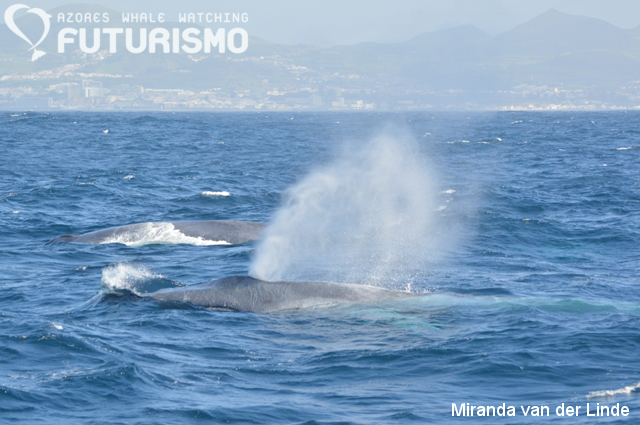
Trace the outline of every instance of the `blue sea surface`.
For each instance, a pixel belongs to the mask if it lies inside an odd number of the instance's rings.
[[[0,122],[0,424],[179,424],[212,423],[260,424],[533,423],[638,423],[640,406],[640,112],[369,113],[156,113],[2,112]],[[410,289],[425,296],[376,304],[349,304],[267,314],[211,310],[187,304],[165,303],[104,291],[112,279],[165,279],[191,285],[249,271],[256,244],[199,246],[186,244],[104,245],[46,244],[52,238],[138,222],[218,219],[268,222],[281,204],[285,190],[331,159],[344,143],[362,143],[392,129],[411,135],[428,161],[440,215],[449,214],[451,239],[443,256],[416,266]],[[516,417],[452,417],[452,404],[516,406]],[[585,404],[628,406],[629,417],[587,418]],[[523,414],[519,406],[549,406],[551,416],[540,420]],[[583,406],[579,417],[557,417],[554,410],[561,405]]]

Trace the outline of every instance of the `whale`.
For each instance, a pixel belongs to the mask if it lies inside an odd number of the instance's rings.
[[[249,276],[230,276],[202,284],[168,288],[153,292],[135,295],[142,297],[167,302],[187,303],[212,309],[245,312],[265,313],[313,308],[345,303],[376,303],[384,301],[411,298],[421,295],[413,292],[392,290],[361,284],[338,283],[328,282],[280,281],[272,282],[260,280]]]
[[[266,223],[239,221],[213,220],[215,221],[187,221],[165,222],[150,222],[138,223],[108,228],[79,235],[71,234],[58,237],[49,241],[47,245],[69,242],[85,244],[103,244],[116,243],[128,245],[165,244],[222,245],[240,244],[258,239],[261,232],[266,227]]]

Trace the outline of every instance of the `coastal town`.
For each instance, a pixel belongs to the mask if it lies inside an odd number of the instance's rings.
[[[465,100],[465,91],[460,89],[426,90],[414,90],[410,87],[402,87],[402,82],[390,82],[387,86],[357,74],[341,75],[336,73],[323,75],[279,57],[216,58],[217,60],[270,61],[273,66],[291,74],[291,84],[273,86],[266,78],[260,81],[262,87],[231,88],[220,85],[201,90],[191,88],[146,86],[133,74],[92,72],[84,70],[87,66],[105,59],[110,55],[106,50],[93,55],[83,55],[83,61],[30,73],[5,74],[0,76],[0,110],[23,110],[57,109],[66,110],[230,110],[339,110],[346,111],[399,110],[590,110],[640,109],[632,103],[640,98],[640,80],[621,88],[617,95],[621,102],[593,100],[582,89],[566,89],[561,86],[522,84],[507,90],[485,93],[487,99],[495,98],[494,102]],[[204,58],[190,57],[196,63]],[[511,102],[503,101],[512,98]]]

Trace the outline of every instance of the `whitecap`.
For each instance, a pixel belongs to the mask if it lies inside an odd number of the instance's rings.
[[[185,286],[179,282],[173,281],[151,271],[144,265],[125,262],[123,263],[115,263],[103,268],[101,283],[103,293],[113,293],[118,294],[124,291],[128,291],[138,295],[168,288]]]
[[[60,325],[55,323],[56,322],[52,322],[51,327],[52,327],[58,330],[62,330],[63,328],[64,327]]]
[[[209,197],[215,197],[222,196],[227,197],[225,196],[230,196],[230,193],[227,191],[204,191],[200,193],[202,194],[201,195]]]
[[[590,392],[586,397],[587,399],[591,398],[606,397],[613,397],[619,395],[629,395],[634,392],[638,391],[640,388],[640,382],[635,384],[618,389],[614,390],[603,390]]]
[[[451,194],[456,193],[456,190],[452,189],[448,189],[440,193],[447,194]]]
[[[109,130],[107,129],[105,130],[103,130],[104,135],[105,134],[108,134],[109,132]]]
[[[632,147],[619,147],[621,148],[616,148],[616,150],[621,151],[630,150],[634,148]]]
[[[130,174],[127,175],[122,178],[125,180],[127,180],[135,178],[135,176]]]
[[[463,140],[460,142],[465,143],[470,143],[470,141],[468,140]]]
[[[154,244],[184,244],[200,246],[231,245],[228,241],[220,240],[216,241],[203,239],[202,237],[192,237],[184,234],[174,227],[173,223],[160,222],[162,223],[145,223],[130,230],[115,233],[110,237],[103,240],[100,244],[106,244],[117,243],[129,246],[140,246]]]
[[[152,272],[142,265],[136,265],[129,263],[116,263],[103,268],[101,282],[104,292],[118,292],[122,290],[127,290],[135,292],[135,285],[141,281],[153,279],[163,279],[163,276]]]
[[[13,214],[19,214],[23,212],[20,210],[13,210],[15,211],[11,211],[8,213]]]

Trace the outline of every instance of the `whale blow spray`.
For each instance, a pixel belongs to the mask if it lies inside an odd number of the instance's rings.
[[[421,272],[438,251],[438,239],[443,230],[439,225],[436,192],[424,156],[410,138],[384,135],[365,143],[351,144],[329,163],[306,176],[303,180],[285,192],[282,205],[265,231],[252,262],[250,275],[263,280],[317,280],[371,284],[380,286],[405,288],[412,278]]]

